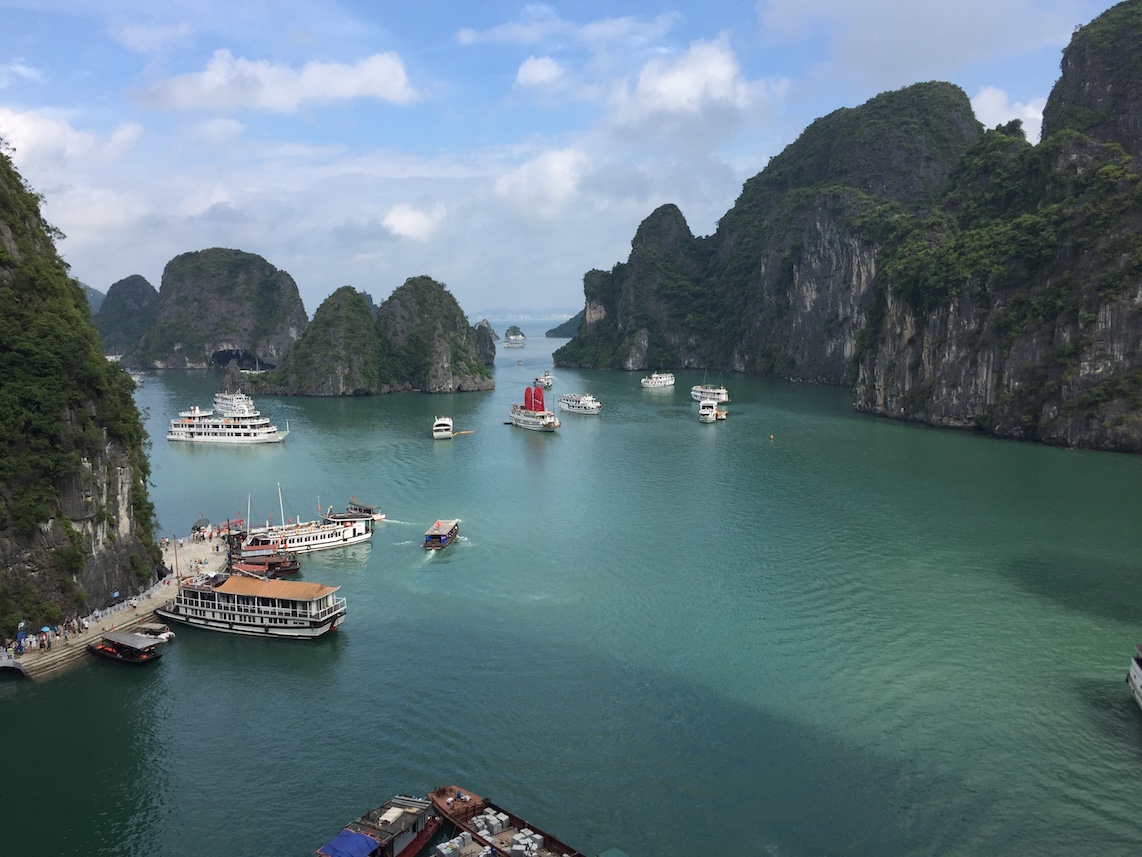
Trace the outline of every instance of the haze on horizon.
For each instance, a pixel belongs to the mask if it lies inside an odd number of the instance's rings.
[[[104,293],[117,280],[140,273],[158,288],[164,264],[179,253],[219,246],[254,252],[295,277],[309,315],[335,289],[348,283],[381,301],[409,277],[426,274],[446,284],[467,312],[489,307],[581,307],[583,273],[625,261],[639,222],[665,202],[678,205],[695,235],[710,235],[746,181],[820,116],[917,81],[946,80],[963,87],[985,127],[1021,118],[1032,142],[1038,139],[1042,110],[1072,31],[1114,5],[1108,0],[964,0],[957,4],[904,0],[758,0],[754,3],[459,3],[375,5],[364,1],[226,4],[211,0],[173,6],[129,0],[0,0],[0,135],[27,184],[44,197],[44,216],[67,236],[59,245],[73,276]]]

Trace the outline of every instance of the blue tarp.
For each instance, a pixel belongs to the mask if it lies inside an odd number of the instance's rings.
[[[379,843],[367,835],[343,829],[339,834],[319,849],[317,853],[329,857],[367,857],[377,848]]]

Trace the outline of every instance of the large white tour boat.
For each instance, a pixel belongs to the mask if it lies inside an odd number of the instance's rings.
[[[537,384],[534,388],[530,387],[525,388],[524,402],[513,404],[509,417],[510,425],[534,431],[553,432],[560,427],[561,423],[554,413],[545,409],[543,388]]]
[[[671,373],[654,372],[650,375],[641,379],[641,385],[645,388],[656,388],[673,387],[675,384],[675,376]]]
[[[692,398],[700,402],[704,400],[712,400],[716,403],[724,403],[729,401],[728,392],[725,387],[706,384],[692,386],[691,391]]]
[[[351,545],[370,540],[373,534],[373,524],[386,518],[374,505],[354,501],[349,503],[345,512],[333,512],[331,506],[327,512],[322,512],[320,520],[280,524],[251,528],[247,531],[240,545],[241,556],[245,558],[292,552],[301,553]],[[283,521],[285,517],[279,492],[279,505]]]
[[[589,414],[599,414],[602,404],[593,396],[589,394],[570,393],[562,396],[558,400],[560,409],[567,412]]]
[[[509,334],[504,337],[504,348],[521,348],[525,346],[526,342],[526,337],[521,333],[519,334]]]
[[[289,433],[288,424],[285,430],[280,430],[256,409],[251,398],[245,394],[219,392],[214,396],[214,409],[201,409],[196,406],[189,410],[180,412],[178,418],[172,420],[167,437],[168,441],[244,444],[282,442]]]
[[[193,578],[179,579],[176,598],[154,612],[164,619],[221,632],[246,635],[303,639],[314,638],[335,630],[342,624],[346,613],[346,599],[333,596],[339,587],[310,582],[262,579],[236,575],[200,575]]]

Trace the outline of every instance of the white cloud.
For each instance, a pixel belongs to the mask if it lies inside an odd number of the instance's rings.
[[[429,210],[420,209],[405,203],[398,203],[390,208],[382,222],[385,228],[397,236],[423,242],[427,240],[446,216],[447,208],[441,203],[437,203]]]
[[[480,44],[531,45],[557,41],[576,44],[597,50],[617,46],[637,49],[656,42],[666,35],[682,19],[678,13],[665,13],[649,20],[634,17],[604,18],[581,25],[561,18],[552,7],[542,4],[532,4],[524,8],[521,20],[502,24],[482,31],[466,28],[457,32],[456,41],[463,46]]]
[[[39,174],[54,180],[56,170],[72,169],[77,165],[81,168],[86,162],[95,161],[102,163],[118,158],[135,145],[142,135],[141,127],[133,123],[123,123],[115,127],[107,137],[100,137],[93,132],[77,130],[63,112],[43,110],[17,111],[0,106],[0,134],[20,155],[20,162]]]
[[[564,75],[564,68],[556,61],[550,57],[539,57],[531,56],[521,64],[517,72],[516,85],[522,87],[547,87],[559,81]]]
[[[545,152],[526,163],[498,177],[494,186],[495,193],[524,216],[556,217],[575,194],[586,163],[585,153],[575,149],[562,149]]]
[[[193,131],[199,138],[212,143],[222,143],[231,141],[239,137],[247,129],[244,124],[231,118],[218,117],[195,124]]]
[[[1014,119],[1022,120],[1027,138],[1031,143],[1037,143],[1041,135],[1043,113],[1046,103],[1046,98],[1038,98],[1025,102],[1011,102],[1007,93],[999,88],[989,86],[982,89],[970,100],[977,118],[985,127],[990,128],[1006,123]]]
[[[36,69],[26,64],[20,58],[0,65],[0,90],[4,89],[16,84],[29,81],[39,82],[43,79],[41,73]]]
[[[146,100],[153,105],[180,110],[201,109],[223,111],[245,108],[252,108],[281,113],[293,112],[303,104],[369,98],[404,104],[418,100],[418,94],[408,81],[402,60],[394,53],[375,54],[353,65],[331,62],[310,62],[297,69],[271,63],[234,57],[228,50],[215,51],[203,72],[189,73],[157,82],[146,92]]]
[[[118,42],[131,50],[144,54],[154,54],[168,47],[171,43],[187,39],[195,32],[189,24],[181,22],[176,24],[160,25],[151,25],[135,23],[111,28],[111,34]]]

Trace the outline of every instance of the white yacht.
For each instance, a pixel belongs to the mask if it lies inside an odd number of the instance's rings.
[[[530,387],[525,388],[524,403],[513,403],[509,418],[510,425],[534,431],[553,432],[560,427],[561,423],[553,412],[546,410],[544,400],[543,388],[537,384],[534,388]]]
[[[265,637],[314,638],[335,630],[342,624],[346,613],[346,599],[333,597],[339,587],[310,582],[262,579],[238,575],[201,575],[194,578],[179,579],[176,598],[154,612],[162,618],[221,632]]]
[[[655,372],[650,375],[641,379],[641,385],[645,388],[656,388],[673,387],[675,384],[675,376],[671,373],[665,373]]]
[[[453,422],[452,418],[445,416],[437,416],[434,421],[432,427],[432,437],[435,439],[453,439]]]
[[[714,423],[717,418],[717,403],[711,399],[703,399],[699,404],[698,418],[701,423]]]
[[[594,396],[588,394],[568,393],[558,399],[560,410],[573,413],[596,414],[600,412],[602,405]]]
[[[285,430],[280,430],[256,409],[251,398],[243,393],[219,393],[214,396],[214,409],[201,409],[196,406],[189,410],[180,412],[178,418],[172,420],[166,437],[170,441],[243,444],[282,442],[289,433],[288,424]]]
[[[547,370],[541,375],[535,378],[534,384],[548,389],[552,387],[553,383],[553,378],[549,370]]]

